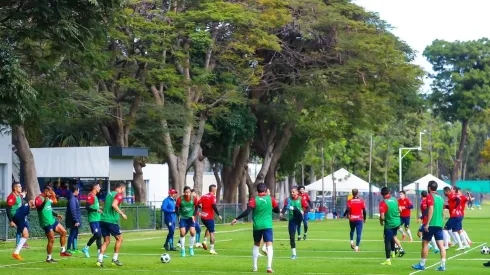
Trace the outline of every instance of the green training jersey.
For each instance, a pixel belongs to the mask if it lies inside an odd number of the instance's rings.
[[[302,210],[302,205],[301,201],[302,197],[298,196],[299,197],[295,200],[291,197],[288,198],[288,203],[287,207],[288,211],[288,216],[289,220],[292,220],[294,216],[294,211],[290,209],[291,206],[294,207],[298,208],[301,212]]]
[[[43,196],[38,196],[38,199],[39,197],[41,203],[45,203],[42,209],[38,209],[39,221],[39,223],[42,228],[53,225],[55,222],[55,218],[53,214],[52,206],[52,202],[50,199],[46,198]]]
[[[390,229],[399,227],[401,223],[400,217],[399,206],[398,202],[394,197],[390,197],[390,198],[384,200],[387,206],[387,210],[385,214],[385,218],[384,227]]]
[[[87,203],[91,203],[90,204],[89,208],[93,211],[89,211],[88,216],[88,221],[91,222],[99,222],[101,219],[101,213],[98,212],[99,208],[100,208],[99,201],[96,195],[90,193],[87,200]]]
[[[181,196],[180,199],[180,205],[178,209],[179,210],[179,214],[181,218],[191,218],[194,216],[195,210],[195,199],[192,195],[190,198],[190,201],[186,201],[185,198],[185,196]]]
[[[444,200],[442,197],[435,193],[431,193],[427,198],[427,203],[432,205],[433,202],[433,214],[431,219],[429,223],[429,226],[438,227],[443,227],[443,218],[444,204]]]
[[[253,230],[257,230],[270,229],[272,228],[272,220],[273,216],[272,215],[273,205],[271,197],[268,195],[264,196],[255,196],[253,203],[255,204],[253,210]]]
[[[22,205],[22,199],[20,195],[16,195],[13,193],[9,195],[7,199],[8,204],[14,203],[11,207],[11,208],[10,212],[12,217],[14,217],[17,211]]]
[[[111,191],[106,197],[104,206],[100,221],[113,224],[118,224],[119,222],[120,214],[111,206],[116,198],[119,202],[122,202],[122,195],[115,191]]]

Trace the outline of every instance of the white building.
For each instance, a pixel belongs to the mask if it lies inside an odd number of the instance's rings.
[[[0,127],[0,199],[5,200],[11,190],[12,178],[12,138],[9,130]]]

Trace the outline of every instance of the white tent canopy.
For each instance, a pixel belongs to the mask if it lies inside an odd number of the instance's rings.
[[[452,187],[449,184],[430,174],[427,174],[427,175],[404,187],[403,189],[407,191],[419,191],[421,190],[426,191],[428,186],[429,181],[436,181],[438,185],[438,189],[436,190],[443,190],[444,187]],[[417,187],[417,182],[418,184],[418,190]]]
[[[331,174],[323,178],[324,182],[324,191],[333,191],[333,179],[335,179],[336,187],[336,192],[351,192],[355,188],[359,190],[359,192],[369,192],[369,183],[365,181],[346,170],[347,169],[342,168],[333,173],[333,178]],[[320,179],[305,187],[307,191],[322,191],[322,179]],[[379,188],[372,186],[372,192],[379,192]]]

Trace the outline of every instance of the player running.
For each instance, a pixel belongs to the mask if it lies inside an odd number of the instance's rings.
[[[458,196],[459,196],[461,201],[460,204],[460,208],[462,215],[462,222],[464,221],[465,211],[466,206],[468,201],[469,201],[468,197],[466,197],[460,188],[455,186],[453,188]],[[470,240],[468,235],[466,231],[464,230],[464,226],[462,226],[462,235],[470,247],[472,245],[472,241]]]
[[[176,208],[175,210],[177,194],[178,192],[174,189],[169,189],[169,195],[163,202],[161,207],[164,217],[164,222],[168,229],[168,232],[164,246],[165,250],[170,251],[177,251],[173,244],[174,234],[175,230],[176,216]]]
[[[413,205],[411,201],[406,197],[406,195],[405,191],[400,191],[398,203],[399,204],[400,216],[402,225],[404,225],[405,230],[409,237],[409,242],[412,242],[413,240],[411,232],[409,228],[411,215],[411,209],[413,209]],[[399,229],[399,230],[402,234],[402,241],[406,240],[406,235],[401,225]]]
[[[427,198],[428,194],[427,191],[422,191],[421,194],[421,201],[420,205],[421,213],[420,220],[422,224],[421,225],[419,229],[417,234],[420,239],[422,239],[424,230],[424,225],[426,224],[427,220],[428,211]],[[440,251],[437,246],[437,244],[433,236],[431,240],[432,246],[430,243],[429,245],[429,249],[431,249],[431,247],[434,247],[434,253],[439,253]]]
[[[303,221],[304,230],[303,239],[305,240],[307,239],[308,223],[308,213],[310,208],[311,202],[309,195],[306,193],[305,188],[304,186],[299,186],[299,194],[302,198],[302,199],[306,201],[306,207],[303,207]],[[298,241],[302,240],[301,239],[301,223],[300,223],[297,228],[298,234]]]
[[[350,241],[351,247],[354,251],[359,252],[359,247],[362,235],[363,225],[366,221],[366,209],[364,200],[360,199],[358,196],[358,189],[353,189],[352,192],[353,196],[347,203],[347,208],[344,216],[348,217],[350,226]],[[355,245],[353,240],[354,234],[355,230],[357,235]]]
[[[426,202],[428,210],[426,218],[424,220],[424,227],[421,257],[420,263],[412,266],[413,269],[420,270],[425,270],[425,265],[428,254],[429,247],[429,243],[433,237],[434,238],[440,251],[441,257],[441,265],[437,269],[437,271],[445,271],[446,269],[445,265],[446,261],[446,252],[444,248],[443,237],[443,221],[444,203],[444,199],[437,194],[438,183],[434,181],[430,181],[428,185],[428,191],[430,192],[427,196]]]
[[[60,257],[69,257],[72,255],[66,251],[67,232],[65,229],[58,221],[61,221],[63,217],[57,213],[52,210],[52,202],[51,198],[52,194],[52,188],[47,185],[44,188],[43,193],[36,197],[35,202],[35,206],[38,212],[39,220],[40,227],[44,229],[46,236],[48,240],[47,249],[47,256],[46,263],[56,263],[57,261],[52,258],[52,252],[55,239],[55,232],[60,233],[60,242],[61,248]]]
[[[121,216],[125,221],[127,217],[119,207],[124,198],[122,194],[125,194],[126,188],[125,184],[122,182],[118,182],[115,187],[115,190],[109,193],[106,197],[100,221],[100,227],[102,236],[104,239],[96,265],[103,268],[103,260],[106,249],[107,249],[111,239],[111,234],[116,240],[114,248],[114,253],[111,265],[120,266],[124,265],[118,260],[118,255],[123,241],[123,237],[119,225],[119,220]]]
[[[380,217],[380,223],[384,228],[384,237],[386,261],[380,264],[385,265],[391,265],[391,257],[394,257],[395,251],[395,244],[399,245],[399,256],[402,257],[405,253],[399,242],[396,238],[397,232],[401,224],[398,201],[393,197],[391,197],[389,189],[386,187],[381,188],[381,193],[384,199],[379,205]]]
[[[296,229],[300,226],[303,220],[304,214],[303,209],[308,208],[307,201],[299,194],[297,186],[293,186],[290,191],[291,193],[290,197],[285,199],[283,208],[280,214],[281,219],[287,210],[288,214],[288,221],[289,219],[288,225],[290,241],[291,251],[292,249],[292,255],[291,259],[295,260],[297,256],[296,253],[296,246],[295,239]]]
[[[267,189],[265,183],[259,183],[257,186],[258,195],[250,199],[246,210],[232,221],[232,225],[236,224],[237,220],[247,216],[252,212],[253,224],[253,231],[254,245],[252,253],[253,255],[253,271],[255,272],[258,270],[257,263],[259,252],[260,243],[262,239],[267,244],[267,254],[268,260],[267,273],[273,273],[272,267],[273,251],[273,229],[272,223],[273,217],[272,212],[276,213],[280,213],[279,205],[275,199],[269,195],[265,194]]]
[[[199,217],[201,214],[199,211],[199,209],[196,209],[196,211],[194,215],[196,235],[195,242],[195,247],[198,248],[203,248],[203,246],[200,242],[201,232],[201,228],[199,222]],[[197,194],[195,189],[191,189],[191,196],[195,197],[199,202],[199,197]]]
[[[460,197],[456,193],[456,192],[449,187],[444,187],[444,193],[448,198],[448,206],[450,217],[446,224],[444,228],[447,232],[453,236],[453,238],[459,247],[455,251],[460,251],[470,247],[462,233],[462,214],[460,206],[461,201]]]
[[[87,197],[86,205],[86,209],[88,214],[88,221],[90,225],[92,236],[89,240],[86,245],[82,250],[86,258],[90,257],[89,253],[89,249],[91,245],[95,242],[98,250],[98,255],[100,254],[100,250],[102,245],[102,238],[100,224],[101,215],[102,211],[100,208],[99,201],[97,196],[101,189],[99,183],[93,183],[91,187],[91,191],[89,193]],[[103,255],[104,259],[109,256]]]
[[[210,236],[210,254],[217,254],[214,249],[215,241],[215,229],[214,212],[218,215],[219,220],[222,220],[216,205],[216,192],[217,188],[214,184],[209,186],[209,193],[204,195],[199,199],[198,204],[201,205],[202,210],[201,213],[201,220],[203,224],[206,228],[205,237],[203,243],[203,248],[207,251],[207,236]]]
[[[20,254],[21,249],[23,248],[29,236],[29,225],[26,218],[30,211],[29,206],[33,207],[33,201],[30,201],[29,204],[24,205],[23,199],[26,195],[26,192],[22,192],[22,188],[19,182],[14,182],[12,185],[12,192],[7,198],[7,214],[9,221],[11,227],[16,227],[17,234],[21,236],[17,245],[16,249],[12,255],[13,258],[17,260],[23,260]]]
[[[184,257],[186,256],[185,249],[185,237],[188,231],[190,232],[190,241],[189,252],[190,256],[194,256],[194,252],[193,247],[194,247],[196,230],[195,227],[195,214],[197,211],[198,201],[196,197],[191,195],[191,187],[185,186],[183,190],[184,195],[178,198],[176,204],[176,212],[179,218],[180,241],[181,249],[181,256]]]

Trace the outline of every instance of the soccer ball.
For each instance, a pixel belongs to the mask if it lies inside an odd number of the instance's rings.
[[[170,263],[171,259],[170,255],[165,253],[166,254],[162,254],[161,257],[161,262],[165,264],[168,263]]]
[[[483,254],[490,254],[490,248],[486,246],[483,246],[480,251],[482,255]]]

